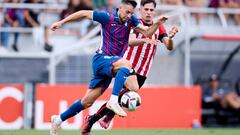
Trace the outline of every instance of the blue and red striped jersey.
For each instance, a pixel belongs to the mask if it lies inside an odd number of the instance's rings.
[[[102,37],[102,41],[100,46],[98,50],[96,51],[99,53],[105,54],[109,56],[120,56],[122,57],[127,49],[128,45],[129,36],[131,28],[132,27],[137,27],[140,23],[136,17],[134,16],[132,16],[129,20],[125,22],[121,22],[119,17],[117,13],[119,9],[115,9],[113,13],[106,12],[100,11],[94,11],[93,14],[93,20],[98,22],[100,23],[102,27],[101,31]]]

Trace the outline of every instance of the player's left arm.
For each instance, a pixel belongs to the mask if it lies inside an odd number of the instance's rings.
[[[168,50],[172,50],[173,48],[173,42],[172,38],[175,36],[178,31],[178,28],[176,27],[171,27],[173,28],[169,31],[168,36],[163,37],[162,40],[162,41]]]
[[[151,37],[159,27],[161,24],[165,23],[165,21],[169,18],[165,16],[161,16],[158,20],[158,21],[154,23],[151,27],[148,28],[141,24],[140,24],[134,29],[137,31],[143,34],[147,37]]]

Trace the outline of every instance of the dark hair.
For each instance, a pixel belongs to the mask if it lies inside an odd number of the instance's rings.
[[[120,3],[131,5],[135,8],[136,8],[137,4],[138,3],[134,0],[122,0],[122,2]]]
[[[145,4],[152,3],[154,4],[154,7],[156,7],[156,1],[154,0],[141,0],[141,6],[144,6]]]

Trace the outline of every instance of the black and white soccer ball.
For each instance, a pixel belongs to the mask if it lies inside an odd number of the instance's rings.
[[[131,91],[124,93],[122,97],[121,98],[120,103],[122,107],[131,112],[131,111],[135,111],[136,109],[140,107],[141,103],[141,98],[140,96],[137,92]]]

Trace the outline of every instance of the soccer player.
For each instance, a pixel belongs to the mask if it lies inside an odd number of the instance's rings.
[[[172,50],[173,48],[173,43],[172,39],[178,31],[177,27],[173,27],[169,33],[168,35],[163,25],[160,25],[158,30],[153,34],[151,38],[147,38],[142,34],[136,31],[137,30],[132,30],[129,41],[129,46],[127,50],[124,55],[124,59],[125,57],[128,61],[129,60],[136,72],[137,78],[138,83],[140,88],[141,88],[145,81],[155,55],[157,47],[159,40],[164,43],[168,50]],[[109,125],[112,118],[114,117],[115,113],[107,108],[106,107],[106,102],[94,115],[88,116],[85,117],[84,120],[82,132],[82,135],[89,135],[90,133],[91,128],[94,123],[99,120],[100,125],[104,128],[108,128]],[[155,12],[156,3],[155,0],[141,0],[140,14],[141,14],[140,22],[146,27],[149,27],[153,25],[153,19]],[[123,94],[131,89],[126,86],[128,88],[121,91],[119,98],[120,99]],[[130,82],[133,82],[129,75],[125,83],[126,84]]]
[[[79,11],[70,15],[64,19],[58,22],[54,23],[51,27],[52,30],[56,30],[66,23],[72,21],[86,18],[87,19],[91,19],[100,23],[102,27],[102,42],[94,57],[92,62],[93,74],[93,78],[90,83],[87,91],[85,95],[82,99],[78,100],[74,103],[64,112],[59,115],[53,115],[51,118],[51,126],[50,135],[57,135],[57,130],[61,123],[71,117],[72,117],[81,111],[91,106],[94,102],[108,87],[111,81],[113,76],[115,76],[115,80],[113,89],[112,94],[109,100],[106,105],[109,109],[113,110],[116,114],[123,117],[127,116],[123,109],[119,106],[118,101],[118,97],[121,90],[127,77],[133,72],[130,62],[123,58],[122,57],[128,46],[128,41],[131,28],[133,28],[137,31],[144,34],[147,37],[151,37],[161,24],[167,20],[167,17],[163,16],[158,19],[151,27],[147,28],[140,24],[136,17],[132,15],[137,4],[134,0],[122,0],[119,8],[115,9],[113,13],[104,12],[98,11],[85,10]],[[137,90],[139,88],[137,82],[133,81],[137,83],[133,83],[129,84],[133,90]]]

